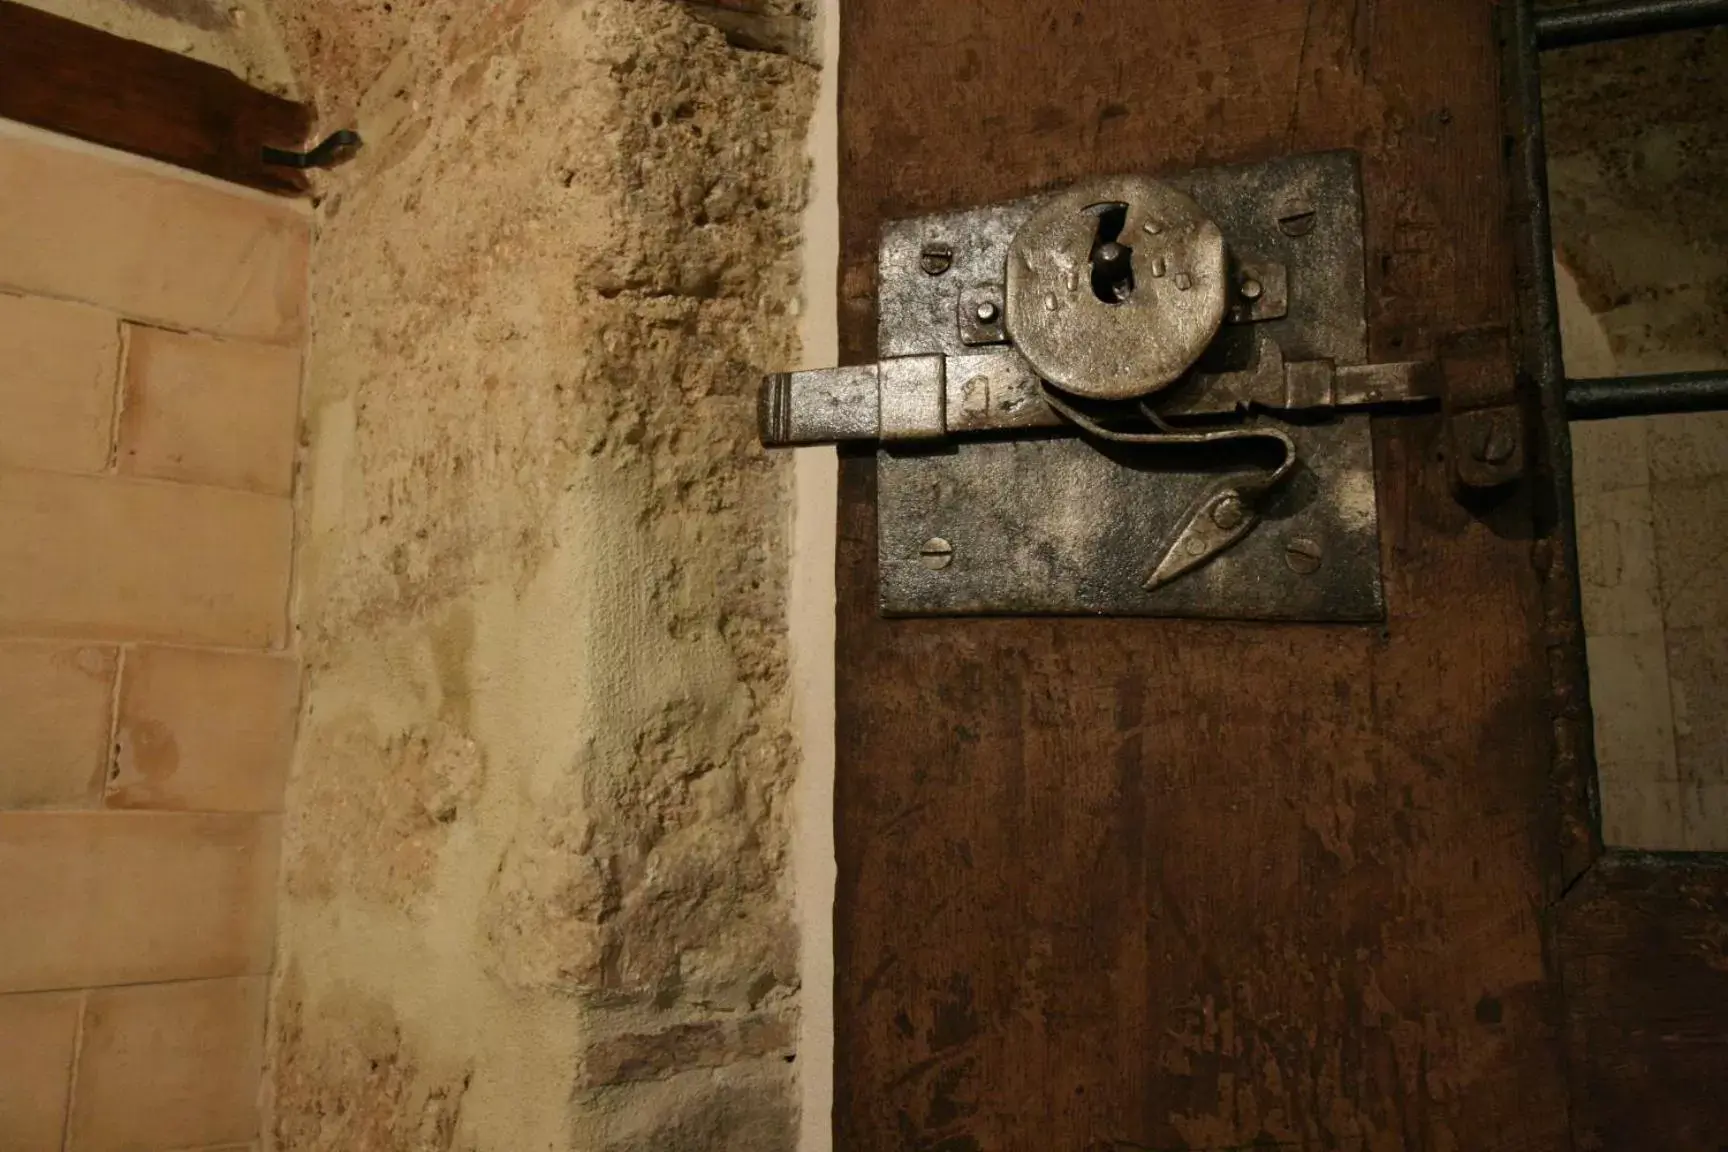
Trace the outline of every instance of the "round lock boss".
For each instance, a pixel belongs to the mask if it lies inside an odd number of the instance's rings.
[[[1223,234],[1189,196],[1158,180],[1138,175],[1089,181],[1047,200],[1015,235],[1006,267],[1006,323],[1009,337],[1041,377],[1076,396],[1112,400],[1146,396],[1174,382],[1190,368],[1214,338],[1226,314],[1227,264]]]

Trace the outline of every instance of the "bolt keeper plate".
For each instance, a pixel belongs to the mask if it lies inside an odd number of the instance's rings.
[[[1276,424],[1299,444],[1300,469],[1272,497],[1257,528],[1233,548],[1187,575],[1150,591],[1145,581],[1195,505],[1245,463],[1218,452],[1153,451],[1062,435],[897,447],[878,453],[878,535],[881,609],[887,615],[1036,614],[1166,615],[1261,620],[1372,621],[1384,616],[1369,418],[1359,414]],[[1275,338],[1287,357],[1349,365],[1366,362],[1362,204],[1354,154],[1331,152],[1160,177],[1189,195],[1222,230],[1234,264],[1282,264],[1288,271],[1288,309],[1282,316],[1224,332],[1207,357],[1237,355],[1258,330]],[[961,354],[987,334],[956,323],[1002,282],[1009,247],[1019,229],[1048,197],[894,223],[884,231],[879,266],[879,355]],[[946,247],[941,273],[931,274],[928,252]]]

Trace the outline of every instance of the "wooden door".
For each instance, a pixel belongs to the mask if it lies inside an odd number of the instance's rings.
[[[1566,890],[1594,861],[1580,701],[1556,694],[1551,665],[1577,637],[1569,571],[1539,479],[1467,506],[1453,494],[1438,413],[1376,418],[1375,449],[1387,612],[1383,627],[1077,619],[886,620],[877,617],[873,458],[843,459],[838,644],[837,1147],[844,1152],[1100,1152],[1135,1149],[1560,1149],[1574,1146],[1567,1059],[1625,1087],[1625,1075],[1589,1047],[1601,1017],[1567,1020],[1555,931]],[[874,266],[879,228],[893,218],[1008,199],[1108,171],[1166,171],[1337,147],[1360,151],[1366,188],[1370,345],[1375,360],[1427,357],[1451,334],[1515,321],[1495,7],[1484,0],[995,0],[845,0],[841,68],[842,341],[849,363],[875,359]]]

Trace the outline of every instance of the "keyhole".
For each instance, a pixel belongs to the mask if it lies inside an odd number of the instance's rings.
[[[1092,291],[1099,301],[1112,305],[1121,304],[1129,298],[1135,288],[1132,264],[1133,249],[1119,241],[1127,221],[1128,205],[1124,203],[1103,203],[1087,209],[1097,220],[1096,233],[1090,256]]]

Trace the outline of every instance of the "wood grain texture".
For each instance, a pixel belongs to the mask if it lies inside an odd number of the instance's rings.
[[[312,117],[307,107],[253,88],[222,69],[6,0],[0,0],[0,117],[172,164],[223,180],[279,193],[298,194],[307,188],[303,173],[262,164],[262,147],[303,148]]]
[[[1616,853],[1608,856],[1568,894],[1558,922],[1568,1013],[1568,1051],[1572,1077],[1577,1149],[1581,1152],[1614,1152],[1621,1149],[1718,1149],[1728,1145],[1728,870],[1728,856],[1679,857]]]
[[[1569,1141],[1557,989],[1545,966],[1543,914],[1562,887],[1539,581],[1529,492],[1469,511],[1449,491],[1436,417],[1379,420],[1376,449],[1389,620],[1384,628],[1119,620],[884,621],[875,614],[874,460],[854,455],[843,461],[838,656],[837,1142],[843,1152],[1100,1152],[1139,1149],[1560,1149]],[[873,251],[884,220],[1014,197],[1103,171],[1175,169],[1340,146],[1361,150],[1367,199],[1371,348],[1382,359],[1425,355],[1450,332],[1511,319],[1491,5],[1477,0],[1400,5],[1334,0],[931,1],[854,0],[843,6],[841,97],[842,342],[851,360],[874,358]]]

